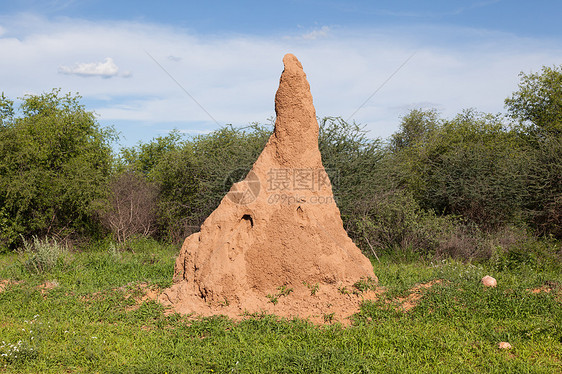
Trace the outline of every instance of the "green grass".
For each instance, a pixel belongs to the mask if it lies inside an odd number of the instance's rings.
[[[559,264],[537,268],[525,262],[508,266],[493,264],[473,265],[450,261],[436,263],[396,263],[385,261],[374,263],[375,272],[386,291],[378,302],[364,302],[361,312],[354,317],[352,326],[345,328],[338,324],[319,327],[302,320],[285,320],[262,314],[238,323],[221,316],[196,320],[166,312],[162,306],[153,301],[145,302],[135,309],[134,295],[140,293],[137,285],[145,282],[154,287],[170,286],[177,248],[146,240],[133,243],[130,251],[118,253],[103,242],[85,252],[67,252],[48,271],[32,272],[24,255],[8,254],[0,256],[0,278],[13,280],[0,295],[0,373],[58,373],[81,372],[120,373],[464,373],[562,373],[562,307],[561,292],[562,274]],[[443,281],[426,290],[416,307],[405,314],[399,308],[399,298],[407,296],[414,285],[439,279]],[[498,279],[498,288],[485,290],[478,282],[487,273]],[[546,285],[559,290],[547,293],[534,294],[526,290]],[[509,351],[497,349],[499,341],[507,341],[514,347]],[[47,291],[39,286],[47,281],[56,282],[59,286]]]

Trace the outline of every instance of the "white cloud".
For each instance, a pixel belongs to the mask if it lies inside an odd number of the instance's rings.
[[[519,71],[537,71],[544,65],[559,64],[562,59],[562,42],[528,39],[488,31],[453,28],[373,28],[369,29],[321,28],[307,38],[260,37],[247,35],[197,36],[183,30],[159,25],[125,22],[93,22],[69,19],[54,21],[26,16],[19,18],[0,18],[0,23],[10,37],[0,35],[0,51],[10,59],[0,59],[0,79],[2,90],[11,98],[21,97],[26,92],[41,93],[58,86],[65,92],[80,92],[89,110],[95,110],[102,124],[119,124],[127,120],[134,135],[148,140],[162,129],[177,127],[194,132],[217,128],[216,124],[184,91],[186,91],[221,124],[245,125],[254,121],[265,121],[274,114],[274,97],[281,71],[283,54],[292,52],[301,60],[310,83],[317,114],[321,116],[341,116],[347,119],[413,52],[418,52],[352,119],[367,126],[373,136],[387,137],[398,128],[399,118],[411,108],[433,106],[449,117],[465,108],[474,107],[485,112],[497,112],[503,110],[503,101],[517,86]],[[75,74],[112,77],[129,75],[128,79],[76,79]],[[100,62],[100,56],[112,56]],[[156,64],[145,51],[156,59]]]
[[[319,29],[316,29],[302,35],[301,36],[303,39],[308,40],[313,40],[327,36],[330,30],[330,27],[326,26],[324,26]]]
[[[71,67],[69,66],[60,66],[58,70],[60,73],[70,75],[76,75],[84,77],[99,76],[105,78],[110,78],[118,75],[119,71],[119,67],[115,64],[112,58],[108,57],[102,62],[78,63]],[[129,72],[125,72],[123,76],[128,77],[132,74]]]

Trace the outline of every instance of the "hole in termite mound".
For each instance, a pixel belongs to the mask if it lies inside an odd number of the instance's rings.
[[[253,219],[250,214],[244,214],[242,217],[242,221],[246,221],[250,223],[250,227],[252,227],[254,226],[254,222]]]

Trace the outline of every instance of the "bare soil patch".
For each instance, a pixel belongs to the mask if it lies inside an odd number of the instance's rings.
[[[4,280],[0,280],[0,293],[2,292],[10,286],[13,285],[15,285],[23,283],[23,281],[16,281],[9,279],[2,279]]]
[[[437,284],[443,283],[443,280],[437,279],[439,280],[435,280],[425,283],[419,284],[414,287],[410,290],[410,295],[404,298],[398,298],[397,300],[400,305],[400,307],[403,312],[407,312],[411,310],[416,306],[417,306],[423,295],[426,290]]]

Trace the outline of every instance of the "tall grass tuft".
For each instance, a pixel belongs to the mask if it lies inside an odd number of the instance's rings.
[[[68,247],[57,242],[57,239],[47,239],[49,238],[40,239],[35,236],[30,241],[23,239],[23,247],[19,249],[19,253],[23,258],[22,262],[25,269],[32,273],[42,273],[47,272],[54,268],[58,263],[63,261],[67,256],[69,252]]]

